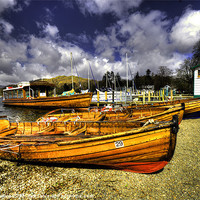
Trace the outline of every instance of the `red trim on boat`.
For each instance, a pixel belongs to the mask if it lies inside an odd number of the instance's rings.
[[[136,162],[138,163],[132,162],[122,163],[116,164],[112,164],[112,168],[120,169],[124,171],[126,171],[138,173],[153,173],[158,171],[164,168],[168,163],[167,161],[158,161],[156,162]]]

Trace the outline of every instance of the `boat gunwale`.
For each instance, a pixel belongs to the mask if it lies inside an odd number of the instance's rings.
[[[1,102],[4,103],[28,103],[45,102],[57,101],[70,100],[76,100],[83,99],[81,98],[88,99],[86,98],[90,99],[92,95],[82,94],[74,94],[76,95],[67,96],[51,97],[45,97],[29,99],[23,98],[18,98],[6,99]],[[85,98],[83,97],[84,95],[85,97]]]
[[[169,122],[159,122],[159,124],[154,126],[150,126],[144,127],[134,128],[128,131],[125,131],[112,134],[104,135],[98,136],[100,135],[87,136],[89,135],[79,135],[75,136],[71,135],[66,135],[65,137],[73,138],[73,137],[77,138],[81,138],[78,140],[76,139],[72,141],[61,141],[55,142],[57,141],[51,141],[50,143],[36,144],[23,144],[26,145],[34,146],[39,145],[44,145],[55,144],[60,145],[77,144],[89,142],[102,140],[106,140],[114,138],[117,138],[134,134],[144,133],[145,132],[152,131],[160,129],[163,129],[171,127],[176,126],[176,123],[171,121],[167,121]],[[90,123],[92,122],[84,121],[79,121],[75,123]],[[107,123],[104,121],[95,121],[97,122],[91,121],[94,123]],[[20,137],[26,137],[30,135],[28,135],[23,135]],[[5,137],[2,137],[2,139],[4,138],[5,140]],[[22,142],[21,142],[22,144],[24,143]],[[12,143],[12,140],[11,141]]]

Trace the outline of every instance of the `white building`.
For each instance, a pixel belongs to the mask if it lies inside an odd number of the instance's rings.
[[[191,68],[194,70],[194,97],[200,97],[200,65],[198,65]]]

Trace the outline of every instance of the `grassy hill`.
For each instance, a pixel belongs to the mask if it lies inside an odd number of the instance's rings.
[[[66,77],[68,76],[57,76],[57,77],[49,79],[44,79],[47,81],[51,83],[54,83],[56,86],[61,87],[65,85],[63,84],[72,85],[72,77],[70,76]],[[85,87],[87,84],[87,79],[83,78],[79,78],[76,76],[74,76],[73,79],[74,85],[78,86],[79,85],[79,81],[80,81],[82,86],[84,85]]]
[[[61,94],[63,91],[67,91],[72,89],[72,77],[70,76],[59,76],[49,79],[41,79],[48,82],[51,83],[55,84],[56,88],[56,90],[57,94]],[[88,89],[88,79],[75,76],[73,76],[73,78],[74,88],[76,92],[80,92],[80,89],[84,90],[87,89]],[[93,90],[95,90],[95,86],[94,81],[91,80],[90,84],[90,88]],[[0,96],[2,96],[3,86],[1,87],[0,88]],[[81,87],[80,88],[80,83],[81,83]]]
[[[0,96],[4,95],[3,94],[3,90],[4,86],[0,85]]]
[[[62,93],[64,91],[71,90],[72,86],[72,77],[70,76],[57,76],[57,77],[49,79],[42,79],[46,81],[47,81],[56,85],[57,94],[58,93]],[[75,91],[77,92],[81,89],[83,89],[83,90],[88,88],[88,79],[75,76],[73,76],[73,80],[74,86]],[[94,85],[94,81],[91,81],[92,85]],[[80,88],[80,84],[81,82],[81,86]]]

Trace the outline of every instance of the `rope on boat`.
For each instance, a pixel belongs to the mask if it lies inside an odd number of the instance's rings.
[[[18,123],[21,119],[18,115],[15,117],[7,116],[7,119],[8,121],[13,120],[17,122]]]
[[[18,144],[20,145],[11,146],[5,145],[1,145],[0,147],[4,147],[2,148],[0,148],[0,152],[1,151],[9,153],[12,153],[18,155],[20,155],[20,151],[19,153],[7,150],[5,149],[11,149],[12,148],[19,147],[23,144]]]
[[[149,124],[158,124],[160,123],[153,120],[155,119],[149,119],[143,126],[143,127]]]

